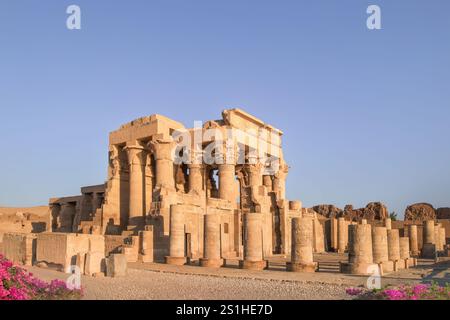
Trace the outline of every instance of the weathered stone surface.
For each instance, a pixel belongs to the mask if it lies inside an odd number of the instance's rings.
[[[365,208],[353,209],[353,206],[347,205],[344,211],[344,215],[349,219],[354,220],[364,219],[369,220],[383,220],[389,217],[389,214],[386,206],[380,202],[372,202],[367,204]]]
[[[327,218],[337,217],[335,218],[344,217],[348,220],[358,220],[362,219],[373,220],[382,220],[389,217],[389,213],[386,206],[380,202],[370,202],[365,208],[354,209],[353,205],[346,205],[343,210],[333,205],[319,205],[312,207],[313,210]]]
[[[37,235],[36,254],[36,262],[45,262],[48,266],[66,273],[71,273],[71,266],[77,266],[77,257],[79,254],[83,254],[91,252],[100,252],[104,255],[105,246],[104,237],[100,235],[80,234],[54,233],[42,233]]]
[[[320,205],[317,205],[311,208],[313,210],[319,214],[327,218],[337,217],[335,218],[337,218],[342,216],[343,212],[343,210],[333,205],[329,205],[324,204]]]
[[[358,274],[370,274],[373,263],[372,236],[371,225],[369,224],[361,224],[357,225],[349,225],[349,248],[348,263],[341,263],[340,266],[341,272],[345,273]]]
[[[113,254],[108,257],[106,264],[106,275],[109,277],[119,277],[126,276],[127,274],[127,259],[125,255],[123,254]]]
[[[35,257],[35,244],[36,234],[9,233],[5,233],[3,239],[3,252],[6,258],[16,263],[30,266],[33,264]]]
[[[436,219],[436,211],[432,205],[427,203],[416,203],[418,204],[409,205],[405,211],[405,221],[417,221],[432,220]]]
[[[104,263],[105,257],[104,252],[88,252],[86,255],[85,265],[84,272],[86,275],[93,276],[104,271]]]

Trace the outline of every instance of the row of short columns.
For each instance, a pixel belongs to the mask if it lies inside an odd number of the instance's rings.
[[[373,227],[369,224],[363,223],[362,224],[349,226],[349,242],[348,247],[349,255],[347,263],[341,263],[341,272],[355,274],[371,274],[374,270],[379,270],[380,274],[397,270],[407,268],[411,265],[415,264],[415,259],[411,259],[410,254],[410,237],[399,237],[399,229],[388,229],[388,227]]]
[[[373,266],[378,267],[381,273],[395,271],[399,269],[408,268],[411,264],[415,263],[415,259],[411,259],[410,252],[417,247],[417,226],[409,227],[409,234],[413,237],[400,237],[399,230],[385,227],[373,227],[364,220],[359,224],[353,224],[347,225],[348,231],[348,263],[341,264],[341,271],[354,274],[370,274],[369,267]],[[317,270],[317,263],[313,261],[314,239],[314,225],[312,217],[304,216],[292,219],[291,240],[291,260],[286,266],[289,271],[306,272],[313,272]],[[243,258],[239,264],[240,268],[256,270],[261,270],[267,267],[267,262],[263,257],[262,215],[255,213],[243,214],[244,242],[244,249]],[[220,216],[215,214],[206,214],[204,218],[204,257],[200,259],[200,265],[206,267],[221,267],[224,261],[221,256],[220,245],[221,241],[220,224]],[[182,206],[172,206],[170,218],[170,254],[166,259],[167,263],[180,265],[186,263],[185,250],[184,221],[183,217]]]
[[[292,218],[292,240],[291,261],[287,265],[287,269],[291,271],[314,272],[317,268],[317,264],[313,260],[313,242],[314,226],[312,217]],[[264,259],[263,250],[262,223],[262,215],[257,213],[243,214],[244,240],[244,246],[243,259],[239,261],[239,266],[244,269],[259,270],[267,268],[267,260]],[[206,214],[204,217],[204,257],[200,259],[200,266],[207,267],[221,267],[224,263],[220,253],[220,217],[215,214]],[[169,256],[166,257],[166,264],[182,265],[187,262],[184,250],[184,226],[182,206],[172,206],[170,218],[170,235]]]
[[[262,215],[257,213],[251,213],[243,215],[244,239],[244,247],[243,260],[239,262],[240,267],[246,269],[261,270],[267,267],[267,262],[263,256],[262,219]],[[204,247],[203,258],[200,259],[200,266],[207,267],[220,267],[224,265],[224,260],[221,256],[221,245],[220,216],[216,214],[206,214],[204,217]],[[170,221],[170,229],[169,256],[164,257],[167,264],[184,265],[187,261],[185,254],[185,236],[183,207],[176,205],[171,206]]]

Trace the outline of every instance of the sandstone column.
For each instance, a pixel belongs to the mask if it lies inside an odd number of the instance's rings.
[[[286,197],[285,191],[286,187],[286,180],[288,173],[289,168],[286,163],[282,162],[280,166],[279,171],[275,174],[273,182],[273,189],[278,195],[278,199],[285,199]]]
[[[441,223],[436,223],[438,224],[435,224],[434,240],[435,239],[436,250],[442,250],[443,244],[441,244],[440,230],[442,225]]]
[[[263,260],[262,235],[262,215],[258,213],[248,213],[243,215],[244,235],[244,259],[240,261],[240,268],[246,269],[261,270],[267,267],[267,261]]]
[[[73,231],[73,224],[76,213],[76,204],[74,203],[62,203],[61,205],[61,209],[59,217],[59,232],[68,233],[74,232]]]
[[[387,231],[388,233],[388,250],[389,260],[393,262],[394,264],[394,271],[396,271],[401,265],[399,264],[400,258],[400,249],[399,234],[399,230],[397,229],[392,229]]]
[[[315,253],[323,253],[325,250],[325,240],[323,227],[316,215],[314,215],[313,220],[313,248]]]
[[[423,258],[434,259],[436,256],[437,250],[438,250],[436,241],[435,236],[435,224],[434,220],[428,220],[423,222],[423,242],[421,255]]]
[[[170,212],[170,231],[169,252],[169,256],[165,257],[167,264],[184,265],[187,261],[185,253],[185,242],[184,219],[183,205],[171,205]]]
[[[203,188],[203,173],[202,175],[203,166],[200,164],[190,164],[189,166],[188,164],[189,170],[189,192],[201,195],[204,193]]]
[[[262,166],[259,162],[255,164],[247,164],[246,166],[249,176],[249,183],[250,187],[255,188],[262,186],[263,181],[262,180]]]
[[[389,272],[393,270],[393,263],[390,263],[389,259],[388,250],[388,239],[387,232],[388,232],[386,227],[374,227],[372,230],[372,236],[373,258],[373,262],[379,265],[381,272]]]
[[[338,248],[338,221],[336,218],[332,217],[331,219],[330,217],[330,226],[331,232],[330,230],[331,236],[330,234],[331,240],[331,248],[335,251],[337,252]]]
[[[144,231],[140,231],[139,233],[140,241],[140,249],[141,258],[142,262],[153,262],[154,255],[153,230],[153,226],[147,226],[148,229]]]
[[[154,164],[152,162],[152,157],[151,153],[147,151],[147,153],[145,159],[144,172],[145,178],[144,187],[145,203],[144,212],[147,213],[150,211],[152,202],[153,202],[153,168]]]
[[[410,225],[409,228],[409,237],[411,254],[414,256],[418,256],[420,254],[418,244],[418,240],[417,225]]]
[[[385,226],[387,230],[393,229],[392,228],[392,222],[391,218],[386,218],[385,221]]]
[[[220,214],[206,214],[204,217],[204,257],[200,259],[200,265],[204,267],[212,267],[217,268],[223,266],[223,260],[221,257],[221,246],[220,223]]]
[[[339,253],[343,253],[346,251],[348,242],[348,224],[345,218],[341,217],[339,218],[338,219],[338,245],[337,252]]]
[[[361,224],[359,225],[349,225],[349,262],[341,264],[341,271],[346,273],[357,274],[361,274],[363,275],[372,273],[368,268],[373,265],[372,242],[371,224]]]
[[[175,189],[174,169],[173,158],[174,145],[172,141],[153,141],[149,144],[152,146],[154,152],[156,163],[156,186],[171,189]]]
[[[140,146],[134,145],[136,146],[127,146],[126,150],[128,154],[129,170],[129,224],[134,226],[143,224],[143,218],[145,214],[144,209],[144,204],[145,200],[144,193],[144,181],[143,152],[143,148]]]
[[[206,191],[204,188],[204,175],[203,156],[203,152],[200,145],[193,148],[191,155],[191,162],[188,166],[189,170],[189,192],[198,195],[206,195]]]
[[[434,240],[435,234],[435,230],[434,232],[435,226],[434,220],[426,220],[428,221],[424,221],[423,230],[423,235],[424,237],[423,244],[435,244],[435,238]]]
[[[313,262],[313,221],[311,217],[304,217],[300,218],[292,218],[292,229],[291,252],[291,262],[286,264],[289,271],[300,272],[314,272],[317,268],[317,264]]]
[[[403,260],[404,260],[405,264],[404,263],[404,268],[408,268],[409,266],[410,257],[410,253],[409,238],[407,237],[400,237],[399,243],[400,245],[400,259]]]
[[[446,244],[446,231],[444,227],[441,227],[440,230],[439,234],[441,245],[442,243],[442,250],[445,250]]]
[[[219,184],[219,198],[230,201],[234,205],[236,201],[236,197],[235,186],[236,186],[235,179],[235,164],[218,164]]]

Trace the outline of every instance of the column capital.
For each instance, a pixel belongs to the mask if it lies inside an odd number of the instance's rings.
[[[144,149],[142,146],[136,145],[128,145],[130,146],[125,146],[124,149],[127,152],[128,156],[128,161],[129,165],[142,165],[143,163],[143,153]]]
[[[289,171],[289,167],[285,162],[281,163],[278,171],[275,175],[275,177],[281,179],[285,179]]]
[[[251,174],[260,174],[262,175],[263,164],[259,163],[255,163],[257,164],[246,164],[244,167],[247,172]]]
[[[171,140],[156,139],[152,139],[147,145],[152,153],[154,154],[156,160],[168,160],[173,161],[174,159],[174,154],[176,146],[177,145],[175,141]]]

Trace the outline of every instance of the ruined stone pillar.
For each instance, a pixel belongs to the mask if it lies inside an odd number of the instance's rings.
[[[165,256],[166,264],[183,265],[187,262],[186,256],[185,249],[185,233],[184,218],[183,205],[171,205],[170,210],[170,228],[169,251],[169,256]]]
[[[417,225],[410,225],[409,228],[409,237],[411,254],[414,256],[418,256],[420,253],[419,251],[418,240]]]
[[[337,251],[338,249],[338,221],[336,218],[332,217],[331,219],[330,217],[330,226],[331,248],[334,250],[332,251]]]
[[[322,225],[316,215],[317,214],[314,214],[313,221],[313,245],[314,253],[321,253],[325,252],[325,241],[324,230]]]
[[[389,260],[393,262],[394,264],[394,271],[398,270],[398,268],[402,266],[400,262],[399,264],[400,258],[400,249],[399,230],[397,229],[392,229],[387,231],[388,233],[388,250]]]
[[[441,251],[442,250],[444,250],[446,246],[446,231],[444,227],[442,227],[438,230],[440,231],[439,234],[440,240],[442,247]]]
[[[292,229],[291,252],[291,262],[287,262],[287,268],[289,271],[300,272],[314,272],[317,268],[317,264],[313,262],[313,221],[311,217],[304,217],[300,218],[292,218]]]
[[[262,237],[262,215],[258,213],[248,213],[243,215],[244,235],[244,259],[240,261],[239,266],[244,269],[263,270],[267,265],[267,261],[265,261],[263,256]]]
[[[385,221],[385,226],[387,230],[393,229],[392,228],[392,222],[391,218],[386,218]]]
[[[233,205],[236,201],[236,195],[235,188],[236,184],[235,179],[235,164],[218,164],[219,186],[219,198],[230,201]]]
[[[379,264],[381,272],[389,272],[393,270],[393,263],[389,261],[388,248],[388,237],[387,235],[388,231],[386,227],[374,227],[372,230],[372,239],[373,259],[373,263]]]
[[[145,202],[144,212],[147,213],[150,211],[152,202],[153,202],[153,169],[152,156],[150,152],[147,152],[145,159],[144,173],[145,177],[144,188]]]
[[[143,148],[140,146],[127,146],[126,150],[128,154],[129,170],[129,225],[138,225],[143,224],[143,218],[145,214],[144,209],[145,204],[144,191],[144,183]]]
[[[442,250],[443,244],[441,244],[440,231],[440,229],[442,225],[441,223],[436,223],[434,229],[434,236],[436,248],[436,250]]]
[[[343,253],[346,251],[348,242],[348,224],[345,218],[341,217],[339,218],[338,219],[338,245],[337,252],[339,253]]]
[[[410,253],[409,238],[407,237],[400,237],[399,241],[400,247],[400,259],[404,261],[404,268],[408,268],[409,266],[410,257]]]
[[[362,219],[361,222],[361,224],[367,224],[367,219]]]
[[[435,244],[435,233],[434,228],[435,230],[435,224],[434,220],[428,220],[423,222],[423,244]]]
[[[61,210],[59,216],[59,228],[58,232],[69,233],[73,232],[73,224],[76,213],[76,204],[74,203],[62,203],[61,206]]]
[[[220,222],[220,214],[206,214],[204,217],[204,257],[200,259],[200,266],[207,267],[212,267],[217,268],[223,266],[223,260],[221,257],[221,245]]]
[[[341,263],[341,272],[355,274],[360,274],[362,275],[371,274],[372,272],[369,267],[373,266],[372,242],[371,224],[362,224],[358,225],[349,225],[349,259],[348,263]]]
[[[142,262],[153,262],[154,254],[154,250],[153,236],[154,238],[153,230],[153,226],[146,226],[150,228],[149,229],[144,231],[140,231],[139,233],[140,247],[140,257]]]
[[[173,160],[174,143],[171,141],[152,141],[151,144],[154,152],[156,163],[156,186],[171,189],[175,189],[174,167]]]

